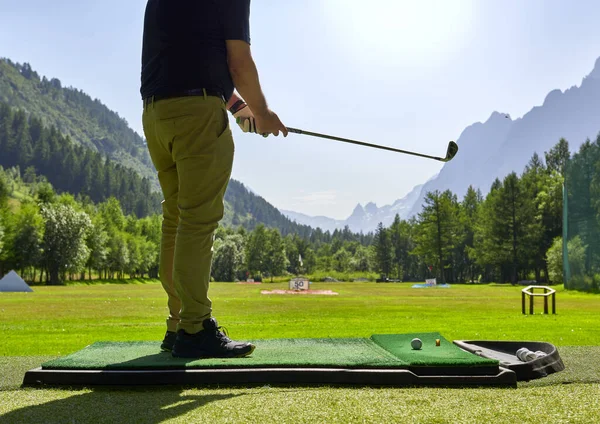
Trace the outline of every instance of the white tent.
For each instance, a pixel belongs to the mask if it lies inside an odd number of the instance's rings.
[[[14,271],[11,271],[0,280],[0,292],[34,292],[21,277]]]

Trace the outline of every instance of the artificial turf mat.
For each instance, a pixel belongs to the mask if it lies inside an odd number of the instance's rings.
[[[428,366],[432,367],[441,366],[456,366],[475,367],[495,365],[499,364],[498,360],[484,358],[465,351],[445,339],[438,333],[413,333],[409,334],[398,334],[372,335],[371,340],[378,345],[396,357],[401,359],[406,362],[412,367],[421,366]],[[410,341],[414,338],[419,338],[422,342],[422,348],[419,350],[412,350]],[[440,346],[436,346],[436,339],[440,339]]]
[[[368,339],[273,339],[255,341],[256,348],[252,355],[244,358],[210,358],[197,360],[172,357],[170,353],[160,353],[159,342],[98,342],[70,355],[42,364],[42,369],[146,369],[223,368],[284,367],[338,367],[342,366],[380,368],[402,366],[404,363]]]
[[[160,352],[159,342],[98,342],[70,355],[43,363],[42,370],[82,370],[169,369],[265,368],[391,368],[407,368],[414,366],[488,367],[498,365],[498,361],[486,359],[463,351],[443,338],[439,333],[414,333],[416,334],[376,335],[369,338],[289,339],[270,339],[254,341],[256,349],[251,356],[244,358],[223,359],[217,358],[195,360],[172,357],[169,353]],[[419,337],[423,342],[423,350],[415,351],[410,348],[410,340],[414,337]],[[435,339],[441,339],[441,346],[435,347]]]

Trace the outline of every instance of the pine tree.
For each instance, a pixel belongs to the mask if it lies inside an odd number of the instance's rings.
[[[427,263],[434,266],[442,283],[446,283],[446,268],[453,268],[452,255],[457,243],[457,233],[459,229],[458,216],[458,203],[455,196],[449,190],[442,193],[435,191],[426,194],[424,207],[419,215],[418,234],[416,238],[416,246],[413,252],[424,258]]]
[[[375,234],[374,243],[376,255],[376,265],[379,272],[386,277],[389,276],[392,270],[393,262],[393,253],[390,235],[388,230],[384,228],[382,223],[380,222],[377,227]]]
[[[549,152],[545,152],[545,157],[546,165],[549,171],[555,171],[564,176],[566,171],[566,169],[570,156],[569,144],[567,140],[562,137],[557,144],[551,148]]]
[[[470,185],[460,207],[461,214],[460,218],[463,234],[463,238],[462,242],[459,246],[459,250],[465,269],[465,273],[464,277],[469,281],[474,281],[479,273],[476,265],[474,248],[475,244],[475,234],[478,212],[483,200],[480,190],[476,190]]]

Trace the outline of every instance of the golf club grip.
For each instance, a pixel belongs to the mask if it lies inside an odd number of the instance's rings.
[[[305,135],[322,138],[353,144],[385,150],[391,151],[393,152],[407,154],[436,160],[441,161],[445,161],[445,158],[442,158],[418,153],[407,151],[386,146],[379,145],[353,140],[339,137],[306,131],[299,129],[295,128],[287,127],[288,132],[297,134],[301,135]]]

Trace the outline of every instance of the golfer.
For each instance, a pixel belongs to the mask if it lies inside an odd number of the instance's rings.
[[[287,136],[287,130],[275,113],[269,109],[261,88],[257,70],[251,54],[249,24],[250,0],[148,0],[145,13],[142,54],[141,93],[143,101],[143,125],[150,155],[157,172],[164,199],[162,203],[163,217],[159,272],[162,284],[168,296],[167,330],[161,348],[177,357],[193,358],[208,357],[240,357],[250,355],[255,347],[251,344],[232,341],[223,333],[212,315],[211,301],[208,297],[214,232],[224,213],[223,200],[232,169],[234,146],[226,110],[231,112],[244,132]]]

